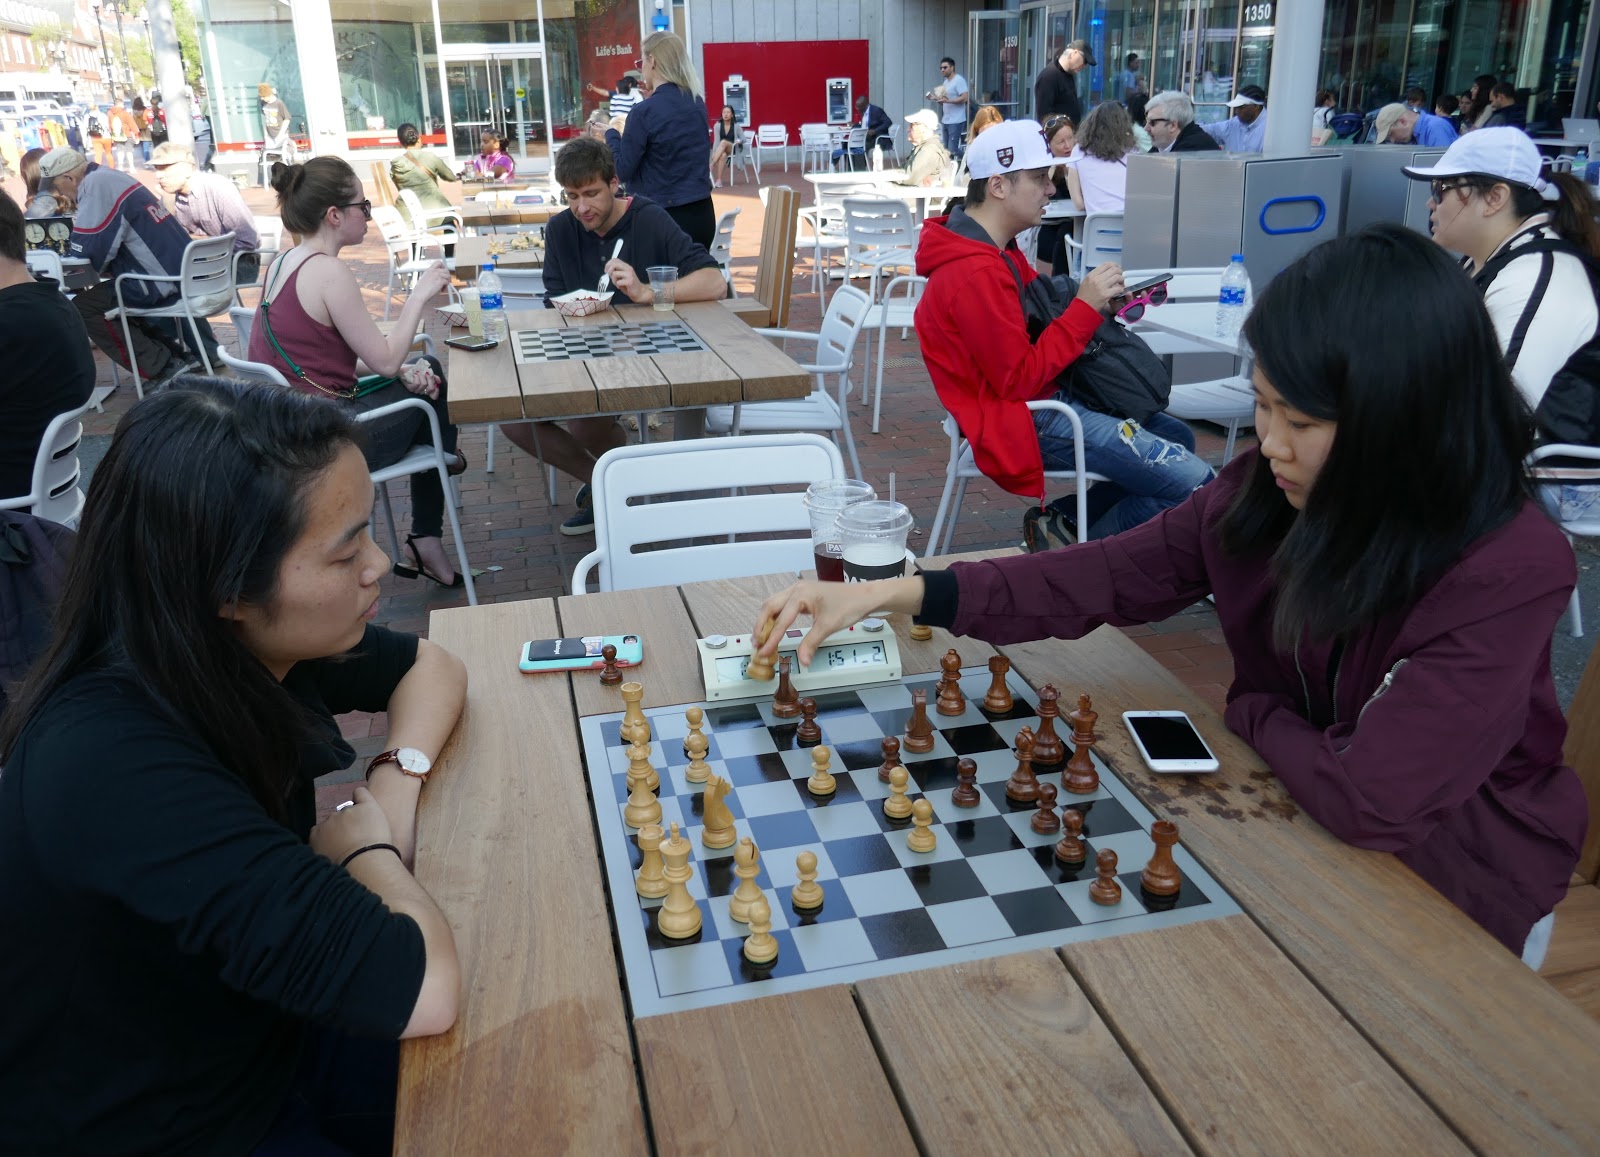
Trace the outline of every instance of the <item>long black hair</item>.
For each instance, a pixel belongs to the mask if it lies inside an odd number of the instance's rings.
[[[1235,556],[1268,551],[1278,592],[1273,638],[1287,652],[1304,631],[1319,639],[1345,638],[1388,613],[1413,604],[1478,537],[1510,520],[1533,494],[1522,463],[1532,444],[1532,415],[1513,385],[1483,301],[1473,284],[1436,243],[1400,225],[1384,224],[1321,245],[1288,267],[1267,286],[1245,324],[1245,337],[1256,355],[1258,371],[1292,407],[1310,417],[1338,423],[1333,444],[1301,511],[1295,512],[1276,485],[1267,458],[1262,455],[1219,526],[1223,547]]]
[[[94,473],[49,646],[29,674],[0,725],[0,762],[8,759],[27,724],[65,683],[87,670],[110,669],[130,674],[174,720],[204,741],[222,763],[240,777],[269,814],[282,820],[297,766],[305,720],[296,702],[241,640],[222,608],[245,603],[269,609],[273,606],[282,561],[305,528],[307,490],[358,437],[352,419],[338,405],[278,387],[186,376],[138,404],[121,421],[107,455]]]

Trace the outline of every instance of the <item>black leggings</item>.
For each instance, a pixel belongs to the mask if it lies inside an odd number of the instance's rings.
[[[716,230],[716,214],[712,198],[708,197],[701,200],[682,205],[667,208],[666,212],[692,240],[709,250],[715,240]]]
[[[416,445],[431,445],[432,436],[425,414],[413,407],[362,425],[367,442],[364,453],[369,469],[377,469],[395,463]],[[430,405],[437,415],[443,447],[448,456],[456,451],[457,429],[448,422],[447,387],[441,363],[434,357],[425,355],[422,359],[439,378],[438,396],[434,399],[412,394],[400,381],[348,403],[358,412],[365,413],[408,398],[419,397]],[[431,469],[411,476],[412,535],[419,538],[442,537],[444,493],[437,471]]]

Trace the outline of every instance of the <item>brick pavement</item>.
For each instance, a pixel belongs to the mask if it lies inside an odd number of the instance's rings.
[[[574,483],[561,479],[556,507],[549,506],[537,464],[501,438],[497,442],[495,474],[485,472],[486,426],[463,427],[460,444],[472,463],[461,479],[463,531],[482,603],[554,596],[566,590],[576,561],[593,546],[592,536],[566,537],[558,532],[559,523],[573,512]],[[864,474],[884,493],[893,470],[897,495],[918,517],[911,544],[920,554],[943,487],[949,445],[913,330],[903,341],[895,330],[888,339],[881,432],[870,433],[870,411],[859,405],[860,351],[857,371],[858,391],[851,399],[851,419]],[[1126,632],[1220,710],[1232,667],[1208,603],[1167,622]],[[955,534],[955,551],[1016,545],[1024,501],[983,480],[969,485]],[[378,622],[425,635],[429,611],[465,603],[465,595],[424,581],[386,577]],[[752,290],[764,212],[754,185],[742,183],[715,195],[719,211],[740,208],[734,235],[734,282],[741,294]],[[362,246],[347,251],[374,316],[381,316],[388,265],[375,227]],[[815,329],[822,311],[806,271],[797,273],[789,328]],[[343,729],[363,755],[383,750],[384,717],[357,715],[344,718]],[[127,384],[85,423],[89,435],[109,435],[134,400]],[[793,164],[788,175],[768,165],[763,184],[791,183],[809,204],[812,192]],[[1200,452],[1215,464],[1223,441],[1216,429],[1200,426]],[[270,190],[250,189],[245,198],[256,213],[276,213]],[[403,530],[410,517],[404,482],[391,485],[394,508]],[[230,350],[237,348],[232,328],[225,320],[213,323],[219,339]],[[328,806],[349,788],[335,784],[326,789]],[[443,326],[433,318],[427,325],[437,342],[447,335]],[[109,363],[97,356],[102,382],[110,383]],[[6,191],[20,197],[19,183],[12,181]],[[389,541],[379,526],[380,543]]]

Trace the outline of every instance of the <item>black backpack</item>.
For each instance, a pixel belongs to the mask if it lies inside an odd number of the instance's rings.
[[[1114,318],[1104,318],[1080,356],[1062,370],[1056,382],[1070,400],[1103,415],[1129,419],[1142,425],[1167,407],[1171,391],[1171,377],[1164,363],[1145,343]],[[1065,311],[1077,293],[1077,284],[1067,276],[1038,277],[1025,286],[1016,268],[1007,257],[1007,266],[1016,278],[1031,343],[1037,341],[1043,330]]]
[[[1553,377],[1533,414],[1540,442],[1600,446],[1600,328],[1594,336],[1573,353]],[[1565,240],[1537,237],[1495,256],[1473,280],[1483,292],[1510,261],[1529,253],[1547,253],[1527,305],[1509,340],[1504,355],[1508,368],[1514,369],[1529,330],[1553,277],[1554,255],[1562,252],[1577,257],[1583,264],[1597,305],[1600,309],[1600,264]]]
[[[75,539],[74,532],[61,525],[16,512],[0,512],[0,713],[5,709],[10,691],[22,678],[50,640],[54,608],[64,581],[68,555]]]

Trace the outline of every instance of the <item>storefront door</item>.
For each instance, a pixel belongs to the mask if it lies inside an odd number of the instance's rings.
[[[1038,120],[1033,97],[1033,82],[1046,65],[1058,57],[1072,38],[1073,20],[1073,4],[1056,1],[1025,6],[1020,11],[1022,34],[1020,65],[1021,110],[1018,115]]]
[[[505,139],[505,150],[520,161],[546,152],[541,146],[548,142],[541,49],[537,44],[511,44],[503,45],[449,45],[445,52],[445,74],[452,132],[451,151],[462,157],[478,152],[480,135],[488,130]]]
[[[1019,83],[1019,18],[1016,12],[969,12],[968,81],[971,92],[968,111],[969,118],[984,105],[994,105],[1007,120],[1022,116],[1024,83]]]

